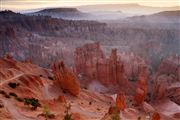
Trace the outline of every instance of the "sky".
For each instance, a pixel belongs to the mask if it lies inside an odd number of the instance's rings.
[[[133,3],[137,3],[141,5],[157,7],[167,7],[176,6],[180,6],[180,0],[0,0],[0,10],[4,10],[6,9],[18,11],[32,9],[42,8],[51,7],[62,7],[77,6],[86,5],[103,4],[122,4]]]

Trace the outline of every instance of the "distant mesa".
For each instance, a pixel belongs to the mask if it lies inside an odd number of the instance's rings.
[[[36,12],[38,13],[45,12],[49,13],[47,12],[51,13],[64,12],[81,12],[77,10],[79,9],[73,8],[52,8],[50,9],[44,9],[40,11]]]
[[[165,11],[153,14],[150,16],[157,16],[170,17],[178,17],[179,16],[180,18],[180,10],[175,10],[177,11]]]
[[[0,15],[12,15],[16,14],[16,13],[10,10],[3,10],[5,11],[0,11]]]
[[[180,21],[179,22],[180,18],[180,10],[175,10],[177,11],[165,11],[156,13],[149,15],[136,16],[127,18],[127,20],[129,20],[133,22],[135,21],[136,22],[142,22],[140,23],[145,22],[151,22],[149,23],[153,22],[166,23],[179,23]]]
[[[88,15],[88,14],[81,12],[76,8],[52,8],[48,9],[44,9],[37,12],[27,14],[30,15],[39,15],[46,16],[50,16],[54,18],[70,19],[79,19]]]

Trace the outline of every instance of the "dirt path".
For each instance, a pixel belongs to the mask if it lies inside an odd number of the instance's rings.
[[[0,86],[9,82],[15,79],[24,75],[24,73],[23,73],[21,74],[20,74],[11,78],[0,83]]]
[[[5,107],[16,120],[37,120],[32,118],[26,116],[22,114],[18,111],[13,103],[8,100],[2,100]]]

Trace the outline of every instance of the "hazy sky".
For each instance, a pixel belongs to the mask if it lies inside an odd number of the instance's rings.
[[[52,7],[59,7],[76,6],[84,5],[101,4],[120,4],[133,3],[137,3],[142,5],[151,6],[155,6],[162,7],[167,6],[165,7],[176,6],[180,6],[180,0],[0,0],[1,4],[1,10],[7,9],[14,10],[20,10],[33,9],[37,8]]]

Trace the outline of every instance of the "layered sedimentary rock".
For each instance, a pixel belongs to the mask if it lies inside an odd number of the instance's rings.
[[[124,110],[126,107],[126,97],[124,93],[123,92],[119,92],[116,99],[116,104],[118,111]]]
[[[140,71],[140,73],[138,77],[138,80],[136,93],[134,97],[134,99],[137,105],[138,103],[138,105],[141,104],[142,104],[145,99],[146,96],[148,91],[148,87],[147,83],[149,74],[146,66],[143,66]]]
[[[152,118],[152,120],[160,120],[160,116],[159,113],[155,112],[157,113],[153,113]]]
[[[45,78],[52,77],[52,75],[49,70],[45,69],[31,63],[22,61],[22,62],[17,61],[10,56],[8,55],[7,54],[4,58],[0,59],[0,78],[4,79],[11,78],[18,74],[31,74],[33,75],[45,77]]]
[[[56,82],[54,83],[57,84],[55,83],[59,84],[59,86],[64,90],[62,91],[66,91],[75,96],[78,96],[80,92],[80,86],[75,75],[74,74],[71,70],[67,68],[63,62],[56,62],[52,67],[53,72],[55,77]]]
[[[95,80],[99,81],[99,82],[105,86],[111,86],[109,85],[117,86],[121,86],[121,89],[125,91],[128,90],[129,86],[128,80],[126,76],[125,75],[124,65],[117,54],[117,50],[115,49],[113,49],[109,58],[106,58],[103,53],[99,44],[100,43],[94,43],[92,44],[87,44],[84,46],[76,49],[75,54],[75,61],[76,71],[77,73],[80,77],[90,81]],[[124,89],[122,88],[126,88],[126,90]]]
[[[125,72],[126,75],[130,81],[137,81],[140,73],[141,72],[141,68],[147,64],[143,59],[136,55],[131,52],[130,53],[128,52],[124,52],[120,53],[120,55],[121,59],[124,64]],[[147,66],[147,70],[149,69]]]
[[[154,77],[154,95],[155,99],[161,99],[167,97],[168,97],[175,102],[179,104],[180,104],[180,84],[179,73],[180,57],[178,56],[174,56],[163,60],[158,70],[156,75]]]

